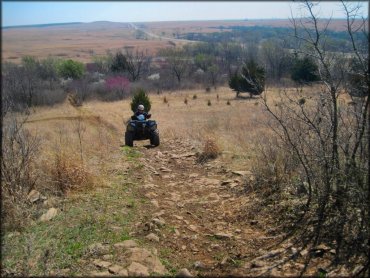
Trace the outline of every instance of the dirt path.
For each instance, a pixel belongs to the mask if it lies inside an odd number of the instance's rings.
[[[251,172],[245,171],[232,171],[225,168],[218,159],[204,164],[197,163],[195,149],[190,143],[179,139],[164,141],[159,148],[148,148],[141,142],[135,142],[136,149],[143,153],[143,157],[139,160],[143,164],[142,171],[136,173],[136,179],[140,180],[141,187],[140,193],[147,201],[141,212],[134,236],[148,240],[146,236],[151,233],[155,234],[159,238],[151,238],[152,243],[158,250],[161,257],[169,260],[176,269],[188,268],[192,274],[211,275],[251,275],[261,271],[260,267],[266,267],[265,263],[251,267],[248,263],[253,259],[266,253],[266,248],[278,238],[266,236],[257,219],[247,218],[245,211],[246,204],[252,201],[243,193],[243,184],[249,180]]]
[[[133,23],[129,23],[131,27],[135,30],[139,30],[143,32],[148,36],[153,38],[167,40],[180,42],[187,43],[199,43],[196,41],[188,40],[184,39],[180,39],[168,37],[158,35],[148,31],[146,29],[140,28]]]

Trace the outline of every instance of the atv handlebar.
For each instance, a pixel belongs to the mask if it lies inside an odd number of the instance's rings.
[[[135,120],[139,121],[135,115],[133,115],[132,117],[131,115],[131,120]],[[146,119],[147,119],[151,118],[151,114],[147,114]]]

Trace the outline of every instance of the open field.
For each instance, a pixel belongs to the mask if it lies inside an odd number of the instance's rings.
[[[291,27],[290,20],[227,20],[220,21],[154,22],[128,23],[100,22],[14,28],[4,28],[2,34],[3,96],[2,183],[3,204],[2,263],[1,276],[223,276],[227,275],[244,276],[349,276],[368,271],[369,205],[367,198],[370,194],[368,108],[368,68],[360,68],[350,59],[354,52],[343,32],[323,36],[323,47],[333,47],[326,58],[318,48],[318,39],[310,44],[322,60],[314,70],[316,62],[308,63],[290,51],[293,46],[288,29],[256,28],[232,28],[252,26]],[[131,97],[142,90],[150,95],[152,119],[158,122],[160,145],[148,140],[125,145],[125,130],[131,115]],[[157,65],[149,67],[151,56],[142,61],[139,57],[105,56],[123,48],[138,49],[154,56],[163,48],[195,43],[197,38],[210,42],[178,51],[165,51],[151,61]],[[84,65],[70,61],[40,64],[33,59],[22,59],[27,54],[41,59],[50,56],[87,63],[102,55],[101,63],[86,65],[87,74],[83,74]],[[252,97],[241,92],[239,98],[229,87],[242,91],[251,86],[258,94]],[[345,20],[333,20],[329,30],[344,31]],[[296,69],[311,70],[313,78],[295,78]],[[356,43],[366,45],[367,39],[361,37]],[[365,65],[366,58],[358,56],[360,65]]]
[[[127,47],[134,47],[148,52],[148,54],[154,54],[161,48],[172,46],[169,41],[177,45],[181,45],[185,43],[184,41],[175,39],[174,35],[179,35],[191,32],[201,33],[220,32],[227,32],[229,26],[257,26],[292,27],[291,21],[287,20],[280,20],[212,21],[157,22],[153,22],[135,23],[135,26],[145,33],[138,37],[137,31],[132,24],[126,23],[102,22],[84,23],[67,25],[42,27],[12,28],[2,30],[2,60],[19,63],[23,55],[30,55],[40,58],[44,58],[50,55],[65,58],[70,58],[84,62],[90,62],[93,55],[104,55],[108,51],[113,51]],[[329,28],[336,31],[343,31],[345,26],[345,20],[333,20]],[[154,34],[159,37],[147,35]]]
[[[253,166],[258,160],[258,145],[272,137],[267,124],[269,118],[261,102],[262,98],[236,99],[235,94],[228,88],[219,88],[208,93],[203,90],[191,90],[150,95],[152,103],[152,118],[156,120],[160,131],[161,145],[156,148],[148,148],[148,141],[135,141],[133,149],[122,146],[126,122],[131,114],[129,100],[106,103],[94,101],[85,103],[82,107],[72,107],[68,102],[49,108],[35,108],[26,121],[26,128],[41,139],[41,152],[38,158],[40,178],[36,188],[47,197],[46,201],[33,204],[29,219],[32,224],[19,232],[5,233],[2,247],[4,273],[22,275],[108,275],[120,273],[135,274],[127,255],[144,265],[144,272],[175,275],[181,268],[187,268],[193,275],[289,275],[298,275],[303,266],[301,257],[286,265],[271,268],[283,254],[280,247],[287,248],[289,241],[270,249],[283,235],[275,233],[275,221],[268,215],[260,215],[256,194],[252,186],[254,179]],[[62,165],[66,175],[78,169],[88,180],[67,190],[67,196],[62,198],[55,196],[55,168]],[[217,158],[203,163],[197,162],[197,155],[202,152],[208,139],[218,146],[220,153]],[[307,273],[313,276],[318,267],[327,267],[330,262],[326,256],[313,259]],[[49,222],[40,222],[39,216],[51,207],[58,208],[58,215]],[[128,239],[134,240],[140,248],[118,249]],[[269,101],[277,100],[278,89],[269,88]],[[156,268],[151,265],[143,254],[154,256]]]

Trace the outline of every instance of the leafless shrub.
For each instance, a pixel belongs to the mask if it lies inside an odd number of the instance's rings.
[[[221,153],[220,148],[215,139],[213,138],[209,138],[205,141],[204,146],[202,153],[198,156],[198,161],[199,163],[203,163],[211,159],[213,159],[217,158],[220,153]]]
[[[64,194],[74,190],[80,190],[89,187],[93,185],[93,176],[86,168],[83,164],[82,161],[66,150],[62,149],[58,149],[54,154],[52,163],[48,165],[49,174],[54,185],[56,190],[61,193]]]
[[[303,4],[309,15],[309,20],[293,21],[295,28],[295,34],[299,42],[304,42],[305,46],[297,51],[311,56],[318,65],[322,86],[315,92],[308,94],[299,89],[294,94],[283,90],[278,98],[272,103],[264,99],[264,106],[276,122],[270,126],[279,139],[279,144],[275,145],[288,154],[289,160],[296,161],[297,168],[284,173],[291,185],[295,180],[303,185],[303,194],[298,197],[305,202],[294,221],[294,227],[290,226],[288,237],[294,237],[302,248],[323,243],[336,250],[333,264],[359,262],[364,266],[355,272],[364,274],[369,271],[370,205],[370,171],[369,166],[370,130],[369,93],[368,48],[358,48],[353,33],[361,30],[368,39],[368,33],[364,24],[357,29],[352,26],[360,7],[343,3],[348,25],[347,31],[353,46],[353,52],[350,58],[345,58],[341,55],[325,51],[325,36],[326,28],[319,30],[318,18],[314,10],[317,5],[307,1]],[[360,91],[368,93],[356,99],[356,105],[346,106],[339,99],[341,94],[350,96],[354,86],[362,86]],[[348,69],[354,72],[363,82],[352,83],[346,79]],[[354,62],[358,66],[350,67]],[[311,261],[309,256],[306,265]]]
[[[3,222],[6,228],[12,229],[16,229],[21,227],[25,224],[28,217],[28,212],[27,195],[35,186],[37,179],[37,175],[35,169],[35,161],[39,147],[39,140],[37,136],[32,135],[25,129],[24,124],[28,117],[17,116],[9,112],[3,120],[2,133],[2,147],[1,170],[2,194],[3,205],[4,205],[1,216]]]

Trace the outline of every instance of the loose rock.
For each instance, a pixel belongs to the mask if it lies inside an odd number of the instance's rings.
[[[30,190],[32,191],[28,194],[27,199],[32,203],[33,203],[39,200],[41,196],[40,192],[36,190]]]
[[[109,245],[104,245],[101,243],[94,243],[89,246],[87,250],[92,255],[104,255],[108,253],[109,253],[110,249]]]
[[[205,267],[205,265],[200,261],[196,261],[193,266],[194,266],[195,269],[204,269]]]
[[[100,268],[107,268],[113,264],[111,263],[106,261],[98,260],[99,259],[95,260],[94,259],[93,264],[96,266]]]
[[[90,276],[97,277],[104,277],[111,276],[111,273],[107,271],[102,272],[94,271],[92,272],[90,272]]]
[[[248,176],[252,175],[252,172],[250,171],[232,171],[233,174],[238,175],[244,177],[244,176]]]
[[[232,236],[232,234],[224,233],[218,233],[214,235],[216,238],[221,239],[230,239]]]
[[[114,244],[114,247],[118,249],[125,249],[137,247],[137,243],[133,240],[125,240],[125,241],[118,243]]]
[[[159,242],[159,237],[154,234],[155,233],[151,233],[144,238],[146,238],[151,241],[158,242]]]
[[[40,221],[43,222],[49,221],[57,215],[58,211],[56,208],[50,208],[47,212],[40,217]]]
[[[154,207],[159,208],[159,204],[157,200],[151,200],[151,204],[152,203]]]
[[[136,262],[132,262],[130,266],[127,268],[128,274],[128,275],[133,276],[149,276],[148,268],[145,266],[141,264]]]
[[[162,219],[158,218],[154,218],[153,217],[152,222],[158,226],[159,227],[163,226],[165,225],[165,221]]]
[[[120,273],[123,269],[124,270],[122,266],[117,265],[114,265],[110,266],[108,270],[110,273],[116,274]]]
[[[166,269],[160,261],[157,256],[156,256],[146,249],[142,248],[132,248],[127,250],[125,254],[128,259],[128,261],[135,262],[139,262],[145,264],[149,272],[154,272],[160,275],[164,275],[168,273]],[[129,275],[131,275],[130,272],[129,270]]]
[[[182,269],[177,273],[176,277],[193,277],[193,276],[189,271],[188,269],[184,268]]]

